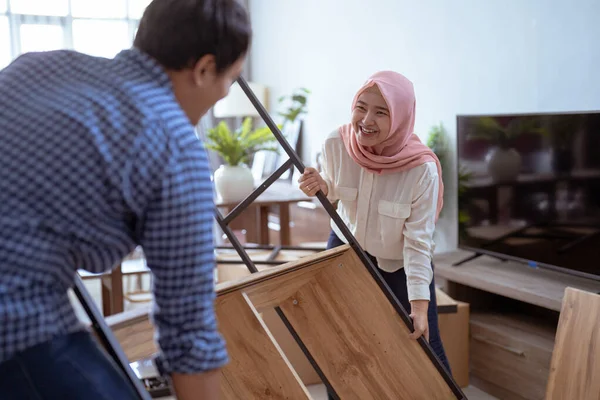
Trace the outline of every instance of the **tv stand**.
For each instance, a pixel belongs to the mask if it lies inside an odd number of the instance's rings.
[[[495,239],[485,243],[480,246],[484,248],[504,241],[509,238],[513,237],[520,234],[531,227],[529,224],[514,231],[505,234]],[[475,251],[476,253],[451,265],[454,266],[458,266],[472,260],[477,258],[485,254],[480,252]],[[490,255],[490,257],[493,257],[502,261],[506,261],[506,259],[499,256],[494,255]]]
[[[478,258],[485,255],[495,258],[503,262],[507,261],[507,259],[494,255],[490,255],[483,253],[479,252],[475,252],[474,254],[467,257],[452,264],[453,267],[459,266],[463,264]]]
[[[436,282],[441,285],[443,290],[456,301],[468,303],[470,308],[469,338],[469,359],[470,381],[473,385],[498,398],[526,400],[544,399],[559,317],[565,289],[571,287],[594,293],[600,292],[600,281],[583,278],[544,268],[527,268],[520,262],[507,259],[500,261],[485,254],[476,254],[462,249],[433,255]],[[460,269],[453,266],[462,263]]]
[[[505,234],[493,240],[481,244],[480,247],[483,250],[488,247],[501,243],[510,238],[562,239],[571,239],[571,241],[556,249],[557,253],[564,253],[571,250],[578,245],[600,235],[600,230],[585,234],[565,233],[554,232],[551,230],[567,227],[584,227],[597,228],[593,225],[576,223],[567,223],[535,224],[528,224],[520,228]],[[480,252],[473,250],[474,254],[452,264],[452,266],[458,266],[482,256],[486,255],[506,262],[510,257],[505,258],[500,255],[488,254],[485,252]],[[535,228],[542,229],[546,229],[550,232],[538,233],[528,233],[527,230]]]

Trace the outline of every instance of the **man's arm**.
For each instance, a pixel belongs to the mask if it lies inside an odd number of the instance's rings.
[[[219,368],[229,361],[224,342],[218,331],[214,308],[215,291],[214,284],[214,253],[213,230],[214,213],[213,192],[207,158],[201,143],[197,141],[187,143],[183,149],[171,151],[160,184],[154,193],[142,221],[140,242],[153,275],[153,289],[155,301],[153,321],[157,329],[158,344],[162,351],[164,371],[171,375],[178,399],[198,398],[207,399],[217,399],[219,390]]]

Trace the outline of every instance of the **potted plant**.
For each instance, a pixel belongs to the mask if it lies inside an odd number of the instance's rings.
[[[247,164],[251,156],[258,151],[277,151],[276,139],[268,127],[262,127],[252,130],[252,118],[246,117],[240,127],[232,132],[226,122],[222,121],[215,127],[208,130],[206,147],[220,155],[224,162],[214,173],[214,180],[217,193],[224,202],[238,202],[242,200],[254,190],[254,179],[251,171]]]
[[[427,144],[436,155],[440,162],[442,170],[442,179],[444,183],[449,182],[449,175],[452,170],[451,159],[451,154],[448,134],[442,123],[431,128],[429,134]],[[461,237],[467,236],[467,225],[469,221],[469,214],[464,210],[465,204],[465,197],[467,189],[467,184],[472,174],[459,165],[458,168],[457,184],[458,212],[458,230]],[[450,191],[448,187],[444,192],[444,204],[449,204]],[[444,217],[446,208],[443,207],[440,213],[440,217]]]
[[[305,88],[300,88],[294,90],[291,94],[280,96],[278,102],[281,108],[277,113],[283,120],[280,128],[282,134],[291,147],[296,149],[298,145],[302,128],[302,116],[307,112],[306,108],[310,91]],[[287,161],[287,157],[263,153],[257,153],[256,157],[263,166],[262,174],[266,173],[270,174],[280,167]],[[294,167],[291,167],[279,177],[284,180],[291,178],[294,172]],[[278,145],[278,154],[285,154],[284,148]]]
[[[514,147],[514,143],[517,138],[524,134],[544,134],[545,130],[540,127],[539,119],[534,117],[518,117],[511,119],[506,124],[501,124],[497,118],[489,117],[480,117],[477,122],[474,129],[468,137],[470,139],[484,139],[490,141],[493,146],[485,157],[489,173],[495,182],[507,182],[514,181],[520,172],[522,161],[521,155]]]
[[[295,91],[290,97],[289,95],[290,104],[288,105],[286,110],[282,112],[277,113],[284,118],[284,123],[288,121],[292,123],[301,115],[306,113],[307,95],[311,93],[308,89],[304,88],[300,88]],[[279,98],[278,101],[280,104],[287,100],[289,96],[285,95]]]
[[[439,124],[430,128],[427,145],[436,155],[439,159],[442,171],[442,181],[447,182],[451,167],[450,162],[450,149],[448,135],[442,123]],[[449,191],[444,191],[444,204],[448,204]],[[440,213],[441,218],[445,213],[445,206]]]

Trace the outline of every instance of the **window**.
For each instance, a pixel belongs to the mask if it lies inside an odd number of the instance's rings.
[[[11,55],[11,50],[10,29],[9,24],[8,17],[0,15],[0,69],[6,67],[10,62],[12,58]]]
[[[122,50],[131,48],[133,36],[143,12],[151,0],[0,0],[0,69],[24,52],[64,49],[73,49],[91,55],[112,58]]]
[[[33,51],[46,51],[66,48],[65,47],[64,28],[60,25],[48,24],[20,24],[20,54]]]
[[[73,17],[94,18],[106,18],[125,19],[127,16],[127,2],[122,0],[71,0],[71,12]]]
[[[73,48],[77,51],[96,56],[111,58],[124,49],[131,47],[131,40],[129,34],[129,26],[127,21],[123,20],[81,20],[73,20]]]
[[[44,15],[42,16],[66,16],[69,11],[69,0],[11,0],[11,12],[15,14]]]
[[[129,3],[129,17],[133,19],[141,19],[142,16],[145,9],[149,4],[152,0],[129,0],[128,5]]]

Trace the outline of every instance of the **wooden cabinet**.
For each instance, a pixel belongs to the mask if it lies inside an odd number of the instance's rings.
[[[471,316],[470,331],[470,358],[471,374],[483,382],[487,386],[496,386],[494,392],[506,392],[502,398],[509,398],[535,400],[543,400],[545,394],[553,348],[554,334],[554,328],[538,321],[531,321],[518,314],[497,314],[475,313]]]
[[[469,384],[469,317],[470,311],[469,304],[464,302],[456,302],[440,290],[437,290],[438,312],[439,328],[441,337],[454,379],[461,388],[466,388]],[[456,311],[450,312],[444,312],[442,306],[443,297],[447,297],[447,301],[452,301],[456,306]]]

